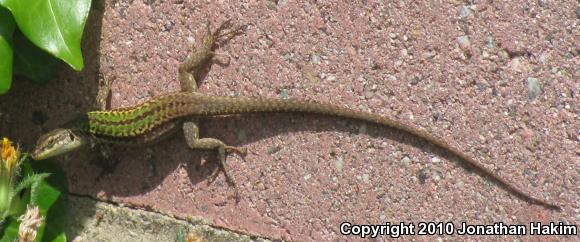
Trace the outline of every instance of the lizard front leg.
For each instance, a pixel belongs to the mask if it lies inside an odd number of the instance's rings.
[[[90,139],[90,149],[92,150],[91,154],[96,154],[91,158],[91,162],[101,168],[102,168],[101,172],[97,175],[96,180],[99,180],[106,175],[111,173],[116,167],[120,162],[112,157],[112,145],[105,143],[101,143],[94,139]],[[110,109],[111,88],[112,84],[112,80],[101,74],[99,74],[98,89],[96,97],[96,109],[104,111]]]
[[[235,27],[232,24],[231,20],[228,20],[223,23],[213,32],[211,31],[209,22],[206,23],[206,29],[207,33],[201,46],[197,48],[194,47],[194,51],[181,63],[178,69],[179,73],[179,78],[181,86],[181,90],[185,92],[197,91],[197,79],[200,78],[202,69],[210,62],[215,55],[214,51],[217,45],[221,44],[242,33],[244,25]]]
[[[202,69],[211,61],[215,54],[214,51],[218,44],[226,41],[237,35],[242,33],[242,26],[234,27],[229,20],[225,22],[213,32],[210,30],[209,21],[206,25],[207,35],[204,39],[202,45],[194,50],[179,66],[179,79],[182,92],[195,92],[197,89],[197,79],[200,78]],[[234,180],[227,171],[225,160],[226,160],[226,152],[236,152],[241,154],[245,154],[245,149],[226,145],[223,141],[212,138],[199,138],[199,129],[197,119],[184,121],[183,126],[184,135],[188,145],[191,149],[212,150],[217,151],[219,165],[225,176],[228,183],[234,187],[236,199],[239,199],[239,193],[236,184]],[[211,176],[215,177],[218,173],[216,172]]]

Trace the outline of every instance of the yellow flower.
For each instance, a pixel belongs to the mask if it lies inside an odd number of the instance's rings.
[[[5,136],[2,140],[1,151],[0,150],[1,156],[2,162],[3,162],[2,166],[6,167],[8,174],[11,174],[14,168],[17,164],[19,157],[19,151],[13,146],[11,141],[7,138]]]
[[[2,143],[1,147],[2,147],[1,151],[2,156],[2,160],[7,160],[13,153],[14,148],[12,145],[12,143],[8,138],[4,137],[2,141]]]

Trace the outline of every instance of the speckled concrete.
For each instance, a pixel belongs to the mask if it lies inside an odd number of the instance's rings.
[[[242,3],[171,1],[115,1],[97,2],[85,37],[86,70],[81,73],[64,70],[55,81],[44,87],[31,86],[27,81],[17,80],[10,95],[0,97],[4,123],[0,130],[29,147],[37,136],[81,112],[92,109],[99,77],[114,81],[110,105],[117,107],[135,104],[162,93],[178,90],[177,65],[204,34],[204,23],[208,19],[214,26],[229,18],[248,25],[246,32],[218,50],[220,60],[230,65],[214,64],[201,84],[199,92],[220,95],[287,97],[333,103],[396,118],[416,127],[420,127],[447,141],[534,196],[562,204],[564,212],[555,212],[527,204],[485,179],[464,169],[442,151],[405,133],[357,122],[305,115],[258,115],[205,120],[201,136],[219,138],[231,144],[247,147],[251,151],[244,160],[234,155],[227,158],[231,173],[238,182],[242,196],[239,204],[222,176],[210,184],[207,179],[215,167],[202,152],[188,150],[181,136],[147,149],[115,149],[115,156],[120,162],[113,172],[96,181],[101,168],[91,163],[89,152],[78,152],[62,158],[72,192],[148,208],[181,217],[200,216],[216,226],[275,239],[340,241],[357,239],[341,235],[338,227],[342,221],[374,224],[427,221],[482,224],[527,224],[534,221],[580,223],[580,127],[578,94],[580,33],[577,1],[468,1],[444,1],[362,1],[355,3],[294,3],[290,1],[251,1]],[[448,236],[407,236],[406,239],[431,240]],[[529,236],[505,236],[505,240],[531,240]],[[575,237],[542,237],[543,239],[570,240]],[[497,240],[492,237],[470,237],[476,240]]]
[[[191,218],[186,221],[156,212],[145,211],[141,209],[132,208],[96,201],[90,198],[74,196],[68,196],[68,208],[65,226],[65,230],[69,241],[80,242],[88,242],[131,241],[176,241],[181,236],[193,239],[186,242],[216,241],[231,242],[247,242],[251,241],[260,242],[267,242],[271,240],[264,239],[254,236],[239,234],[229,231],[209,226],[203,220]],[[196,238],[200,240],[192,240]]]

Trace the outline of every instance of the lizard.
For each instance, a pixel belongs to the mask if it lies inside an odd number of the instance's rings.
[[[561,210],[560,206],[530,195],[484,166],[475,159],[424,130],[413,127],[400,121],[379,115],[330,104],[292,99],[271,99],[259,97],[224,97],[207,95],[197,92],[197,81],[200,71],[212,61],[218,46],[243,32],[243,26],[234,26],[228,19],[212,32],[208,21],[206,26],[207,33],[202,42],[201,46],[194,49],[178,67],[181,91],[160,95],[136,105],[110,110],[90,111],[61,128],[55,129],[39,137],[31,155],[34,160],[45,159],[75,150],[82,146],[93,142],[120,145],[148,145],[159,141],[175,133],[181,128],[189,148],[196,150],[210,150],[217,151],[217,161],[228,183],[236,188],[235,182],[226,169],[226,153],[236,153],[245,156],[246,148],[230,146],[218,139],[199,137],[198,118],[203,118],[237,114],[282,112],[291,113],[309,113],[363,121],[403,131],[418,137],[459,158],[465,165],[517,197],[531,204],[539,205],[551,210]]]

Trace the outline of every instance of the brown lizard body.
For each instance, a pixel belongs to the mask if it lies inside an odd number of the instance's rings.
[[[222,38],[228,39],[239,33],[240,29],[235,29],[227,33],[220,32],[229,27],[228,22],[207,37],[203,46],[187,59],[180,67],[180,79],[183,91],[159,96],[137,105],[125,108],[103,111],[88,112],[82,120],[73,127],[55,130],[46,134],[40,138],[33,154],[33,158],[42,159],[72,150],[83,144],[87,143],[86,139],[95,139],[101,142],[121,144],[137,144],[154,142],[165,136],[175,129],[182,127],[189,147],[193,149],[217,150],[219,161],[229,182],[234,183],[225,168],[225,151],[231,151],[243,153],[245,149],[226,145],[223,141],[211,138],[199,138],[197,124],[192,119],[224,115],[254,113],[285,112],[307,113],[325,115],[364,121],[404,131],[435,145],[457,157],[467,165],[483,176],[496,183],[514,195],[530,203],[540,205],[553,210],[560,210],[559,206],[531,196],[485,167],[477,161],[454,147],[426,132],[396,120],[366,112],[358,111],[338,106],[305,101],[242,97],[221,97],[205,95],[195,92],[197,86],[194,74],[212,58],[216,41]]]

